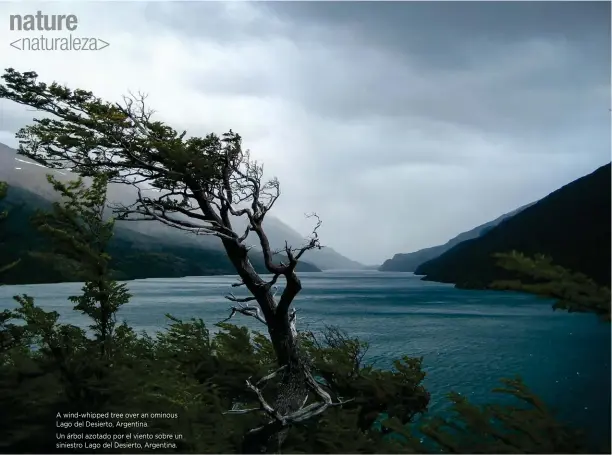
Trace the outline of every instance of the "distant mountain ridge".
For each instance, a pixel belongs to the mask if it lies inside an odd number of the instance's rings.
[[[47,174],[52,173],[60,180],[66,181],[77,177],[68,172],[52,170],[17,155],[15,150],[0,144],[0,181],[7,182],[9,186],[6,198],[0,201],[0,211],[9,209],[9,216],[0,226],[0,238],[1,264],[6,264],[18,259],[22,262],[1,276],[3,284],[25,284],[73,281],[74,277],[69,272],[56,270],[33,253],[44,252],[48,247],[48,240],[32,227],[30,219],[36,210],[50,210],[52,202],[58,200],[58,196],[46,179]],[[216,237],[191,235],[156,222],[117,222],[109,251],[113,259],[111,265],[117,279],[124,280],[133,279],[227,274],[234,275],[235,271]],[[255,250],[250,253],[251,262],[259,273],[267,273],[261,252]],[[297,270],[304,272],[320,272],[319,268],[307,261],[300,261]],[[109,198],[120,196],[122,192],[118,185],[109,185]]]
[[[498,267],[492,254],[509,252],[515,250],[529,256],[541,254],[551,257],[554,263],[572,271],[583,273],[601,285],[611,286],[611,164],[606,164],[591,173],[568,184],[502,222],[479,237],[462,242],[439,256],[419,266],[414,273],[425,276],[425,280],[453,283],[462,288],[487,288],[493,281],[517,278],[513,274]]]
[[[30,191],[46,199],[52,199],[56,197],[53,190],[46,180],[46,174],[54,172],[57,179],[68,180],[77,177],[67,171],[51,170],[29,159],[17,154],[17,150],[0,143],[0,181],[6,181],[9,185]],[[123,228],[155,238],[167,245],[186,246],[190,245],[212,250],[223,251],[222,244],[218,238],[211,236],[198,236],[172,228],[157,222],[141,221],[120,223]],[[303,255],[302,260],[313,265],[317,269],[359,269],[364,268],[361,264],[345,257],[329,247],[325,247],[320,250],[308,251]],[[301,235],[272,215],[268,215],[263,223],[273,249],[280,249],[285,246],[285,241],[296,248],[305,242]],[[128,186],[112,184],[108,188],[108,197],[109,201],[129,203],[135,199],[135,190]],[[236,228],[246,227],[245,220],[239,218],[236,222]],[[258,243],[252,235],[249,239],[257,247]]]
[[[410,253],[399,253],[394,255],[392,259],[386,260],[378,269],[379,271],[408,272],[414,272],[422,264],[441,255],[455,246],[460,243],[478,237],[508,218],[513,216],[533,204],[531,203],[503,215],[491,221],[478,226],[468,231],[461,233],[444,244],[426,248]]]
[[[114,279],[125,280],[149,278],[169,278],[189,276],[222,275],[234,275],[235,271],[225,252],[215,249],[207,249],[200,246],[185,245],[164,242],[157,238],[125,228],[125,223],[115,225],[114,235],[109,245],[109,251]],[[0,211],[8,210],[9,216],[0,225],[0,264],[7,264],[19,259],[19,264],[0,276],[0,284],[31,284],[75,281],[76,276],[69,271],[56,268],[36,255],[49,249],[49,240],[34,229],[30,222],[31,216],[38,210],[51,210],[51,201],[20,187],[9,186],[6,198],[0,201]],[[262,254],[254,251],[251,255],[251,261],[256,270],[261,273],[267,273]],[[298,271],[309,272],[317,272],[321,270],[306,262],[299,262]]]

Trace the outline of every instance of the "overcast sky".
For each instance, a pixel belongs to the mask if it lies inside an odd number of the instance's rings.
[[[274,214],[305,235],[310,225],[302,214],[316,210],[324,222],[320,232],[324,243],[355,260],[374,265],[395,254],[447,242],[449,238],[541,197],[610,161],[610,2],[566,2],[473,2],[396,2],[158,3],[4,3],[0,3],[0,59],[4,67],[35,71],[46,81],[56,80],[115,101],[128,91],[144,91],[160,119],[195,136],[235,129],[256,158],[265,162],[267,171],[281,179],[283,194]],[[23,52],[8,46],[16,38],[40,36],[40,32],[9,31],[9,14],[34,14],[38,9],[47,14],[76,14],[80,23],[73,36],[102,38],[111,45],[98,52]],[[34,113],[0,100],[0,141],[15,146],[14,133],[31,119]],[[68,36],[66,31],[45,36]]]

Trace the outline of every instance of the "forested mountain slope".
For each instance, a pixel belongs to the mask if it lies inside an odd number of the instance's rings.
[[[162,277],[175,277],[226,274],[235,274],[235,270],[224,252],[218,249],[166,242],[159,238],[134,231],[125,227],[130,222],[118,222],[109,252],[113,259],[112,266],[116,278],[121,280]],[[0,283],[5,284],[25,284],[74,281],[70,271],[58,268],[36,255],[47,250],[49,246],[49,240],[34,229],[30,222],[31,217],[37,209],[51,210],[51,202],[41,196],[19,187],[9,187],[6,197],[0,201],[0,211],[7,210],[10,214],[0,225],[0,253],[4,264],[20,259],[19,264],[2,275]],[[252,252],[251,260],[257,271],[264,272],[263,256],[258,252]],[[321,271],[307,262],[299,262],[298,271]],[[144,222],[150,224],[157,224],[154,222]]]
[[[25,189],[46,199],[53,200],[56,196],[46,179],[46,174],[51,173],[60,180],[70,180],[76,177],[68,172],[51,170],[17,154],[17,150],[0,143],[0,181],[4,181],[13,187]],[[190,234],[159,223],[143,222],[130,222],[122,225],[125,230],[129,230],[155,238],[162,239],[164,243],[175,246],[198,246],[208,250],[213,249],[223,252],[222,244],[218,238],[207,236],[195,236]],[[360,269],[363,265],[345,257],[328,247],[324,247],[320,250],[307,251],[302,259],[319,269]],[[290,227],[272,215],[268,215],[263,223],[273,249],[280,249],[284,247],[286,241],[296,248],[304,243],[303,237]],[[136,190],[128,186],[112,184],[108,188],[108,195],[109,201],[129,204],[135,200]],[[236,227],[240,229],[247,224],[242,220],[236,220]],[[251,243],[258,245],[257,240],[251,236]]]
[[[515,250],[528,255],[542,254],[551,257],[554,263],[573,271],[583,273],[602,285],[610,286],[611,268],[610,258],[611,246],[611,167],[608,163],[589,174],[566,185],[475,239],[462,242],[438,257],[420,265],[414,273],[424,275],[426,280],[454,283],[459,287],[474,288],[483,288],[495,280],[515,278],[512,274],[497,267],[493,254]]]
[[[439,256],[461,242],[475,238],[483,234],[490,229],[496,226],[504,220],[513,216],[532,204],[529,204],[501,216],[492,221],[480,225],[466,232],[461,233],[444,244],[422,249],[411,253],[399,253],[394,255],[393,258],[387,260],[380,266],[379,271],[414,272],[418,266],[434,258]]]

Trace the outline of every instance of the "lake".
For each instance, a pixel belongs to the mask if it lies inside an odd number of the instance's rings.
[[[492,402],[496,397],[490,391],[500,378],[518,375],[566,420],[586,428],[591,437],[610,441],[610,325],[599,322],[595,316],[588,314],[569,314],[552,310],[550,301],[523,294],[508,292],[457,290],[450,285],[422,281],[411,273],[345,272],[302,273],[303,290],[295,302],[299,317],[298,328],[316,330],[326,325],[338,325],[350,334],[371,342],[367,360],[381,366],[388,366],[392,360],[402,355],[423,356],[427,373],[426,386],[432,394],[431,413],[438,412],[446,406],[445,394],[452,390],[465,394],[477,402]],[[228,276],[174,278],[130,281],[128,286],[134,298],[119,313],[134,329],[154,332],[166,326],[166,312],[182,319],[201,318],[210,326],[229,315],[229,302],[222,296],[239,288],[230,288],[235,278]],[[76,282],[48,285],[0,286],[0,308],[14,307],[11,296],[25,293],[35,298],[39,306],[60,313],[62,321],[85,327],[89,322],[73,310],[67,296],[79,294],[81,285]],[[254,319],[237,315],[233,322],[260,330],[265,328]]]

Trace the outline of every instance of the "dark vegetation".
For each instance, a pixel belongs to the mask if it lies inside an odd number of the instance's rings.
[[[604,321],[610,322],[611,312],[611,296],[610,287],[601,286],[589,277],[579,272],[574,272],[553,263],[549,257],[538,255],[534,257],[529,257],[515,252],[494,255],[498,260],[497,266],[518,276],[522,279],[500,280],[492,282],[491,288],[499,290],[509,290],[525,292],[547,298],[552,298],[557,301],[552,308],[565,310],[570,312],[593,313],[597,315]]]
[[[380,370],[363,362],[367,345],[333,327],[320,334],[297,330],[297,319],[291,303],[302,287],[295,269],[302,253],[318,246],[317,221],[311,239],[299,248],[285,247],[286,261],[279,260],[268,247],[261,221],[278,196],[278,181],[262,182],[260,169],[241,148],[240,137],[232,133],[190,139],[155,121],[128,100],[126,107],[102,102],[90,93],[36,82],[36,74],[6,71],[0,96],[55,114],[58,119],[37,121],[20,131],[20,152],[52,167],[70,164],[79,173],[93,178],[91,186],[79,181],[65,183],[49,178],[61,198],[48,212],[40,211],[31,218],[34,227],[52,246],[39,259],[61,262],[84,283],[81,295],[70,297],[75,309],[91,320],[89,331],[58,321],[59,314],[42,310],[29,296],[17,296],[17,309],[0,312],[0,450],[4,452],[91,452],[95,450],[58,447],[56,416],[65,412],[175,413],[178,418],[148,419],[148,428],[76,428],[71,432],[85,434],[163,433],[182,434],[157,451],[202,453],[271,452],[302,453],[586,453],[579,434],[556,421],[551,411],[518,380],[507,380],[498,392],[516,397],[516,405],[472,406],[465,398],[451,393],[454,417],[427,418],[429,395],[422,385],[421,359],[406,356],[396,361],[392,370]],[[136,334],[128,325],[117,323],[117,312],[130,301],[129,288],[114,279],[111,250],[116,221],[136,214],[181,229],[204,229],[220,238],[239,279],[235,287],[246,287],[252,296],[242,299],[231,294],[226,297],[235,304],[232,313],[258,319],[264,331],[259,333],[218,321],[180,321],[169,316],[169,327],[158,335]],[[139,198],[134,206],[115,207],[117,219],[104,216],[108,181],[124,179],[137,174],[177,198]],[[271,281],[264,281],[249,261],[249,249],[241,242],[246,236],[233,232],[229,214],[243,213],[260,240]],[[0,249],[11,243],[11,231],[6,231],[8,216],[0,221]],[[100,449],[96,452],[154,452],[143,440],[141,448]],[[286,283],[279,299],[270,291],[279,278]],[[3,274],[20,265],[6,262]]]
[[[610,253],[611,249],[611,165],[607,164],[588,175],[568,184],[498,225],[480,237],[463,242],[438,257],[420,265],[415,272],[428,280],[453,283],[462,288],[487,288],[492,282],[500,280],[515,280],[518,276],[515,271],[498,266],[494,254],[519,251],[527,256],[544,255],[556,264],[571,271],[583,273],[600,286],[610,287],[611,273]]]

